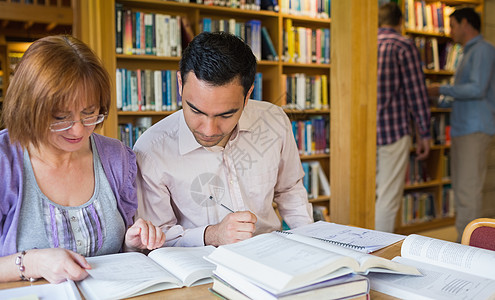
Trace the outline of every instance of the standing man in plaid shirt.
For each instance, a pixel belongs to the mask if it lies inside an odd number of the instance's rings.
[[[403,195],[409,152],[411,146],[410,115],[414,121],[419,135],[416,145],[416,152],[418,161],[424,159],[428,156],[430,148],[430,113],[424,76],[422,69],[419,52],[412,41],[400,35],[403,20],[401,11],[397,4],[391,2],[380,6],[379,13],[378,46],[377,109],[377,150],[375,228],[382,231],[393,232],[397,212]]]

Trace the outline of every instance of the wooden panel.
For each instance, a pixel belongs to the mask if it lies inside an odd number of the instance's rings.
[[[377,22],[378,5],[377,1],[358,0],[354,1],[332,1],[332,26],[331,43],[332,47],[331,90],[331,169],[330,179],[332,190],[332,197],[330,211],[331,221],[344,224],[350,224],[367,228],[374,228],[375,177],[376,159],[376,91],[377,49]]]
[[[8,3],[0,1],[0,19],[5,20],[20,21],[31,22],[48,23],[46,24],[55,23],[69,25],[71,25],[73,20],[73,12],[71,7],[42,6],[30,4],[26,4]]]

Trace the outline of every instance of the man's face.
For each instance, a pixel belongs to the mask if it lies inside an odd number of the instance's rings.
[[[462,19],[460,24],[454,17],[450,17],[450,27],[451,31],[450,34],[454,42],[458,43],[463,44],[463,30],[462,28],[463,24],[461,23],[466,22],[468,22],[464,19]]]
[[[242,114],[243,109],[252,91],[252,86],[246,98],[244,97],[243,88],[238,77],[231,82],[222,86],[213,86],[205,82],[198,79],[193,72],[189,72],[185,85],[183,85],[181,74],[178,72],[179,89],[181,92],[185,121],[199,144],[205,147],[220,146],[225,146],[230,137]]]

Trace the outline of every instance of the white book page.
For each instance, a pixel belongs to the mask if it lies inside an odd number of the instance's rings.
[[[436,239],[413,234],[407,237],[404,242],[401,249],[401,256],[411,259],[468,273],[481,276],[495,280],[495,251],[488,250]]]
[[[337,242],[337,243],[348,244],[356,247],[355,250],[368,253],[378,250],[402,240],[406,237],[406,236],[397,234],[378,231],[356,227],[343,225],[321,221],[320,221],[290,230],[288,231],[298,234],[327,240]]]
[[[166,247],[154,250],[148,256],[164,268],[169,270],[184,283],[184,285],[189,286],[199,279],[211,276],[212,272],[215,268],[215,265],[203,258],[211,254],[216,248],[212,246],[207,246],[205,247]]]
[[[170,282],[164,282],[159,278],[153,280],[143,281],[120,281],[98,280],[88,276],[86,279],[78,282],[79,287],[84,296],[88,300],[119,299],[155,291],[183,287],[176,278],[174,283]]]
[[[348,248],[340,246],[310,237],[292,233],[291,235],[283,232],[277,232],[276,234],[282,235],[288,239],[292,239],[310,245],[335,253],[348,257],[351,257],[359,263],[359,267],[353,269],[356,273],[367,274],[370,272],[403,273],[403,274],[420,275],[416,268],[409,266],[403,266],[395,262],[373,255],[365,253]]]
[[[495,281],[486,278],[452,270],[445,268],[400,257],[397,257],[392,260],[402,263],[416,266],[424,276],[410,276],[404,275],[382,274],[375,273],[368,276],[370,280],[372,289],[401,299],[430,299],[441,300],[464,299],[468,300],[475,299],[493,299],[495,296]]]
[[[87,270],[91,277],[98,280],[113,281],[140,281],[153,280],[157,278],[176,283],[178,279],[144,254],[136,252],[127,252],[115,254],[90,257],[85,258],[91,266],[91,269]]]

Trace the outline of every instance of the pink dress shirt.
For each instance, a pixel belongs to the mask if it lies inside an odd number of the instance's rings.
[[[243,211],[248,210],[257,215],[256,234],[279,230],[282,225],[271,203],[276,203],[281,216],[291,229],[313,222],[311,205],[307,199],[307,193],[302,182],[304,174],[288,117],[281,108],[270,103],[250,100],[244,110],[238,124],[226,146],[206,148],[198,144],[186,123],[182,110],[177,112],[155,124],[140,137],[134,148],[139,169],[137,178],[138,196],[138,209],[137,216],[148,220],[161,227],[166,234],[166,246],[204,246],[204,231],[207,226],[219,223],[231,211]]]

